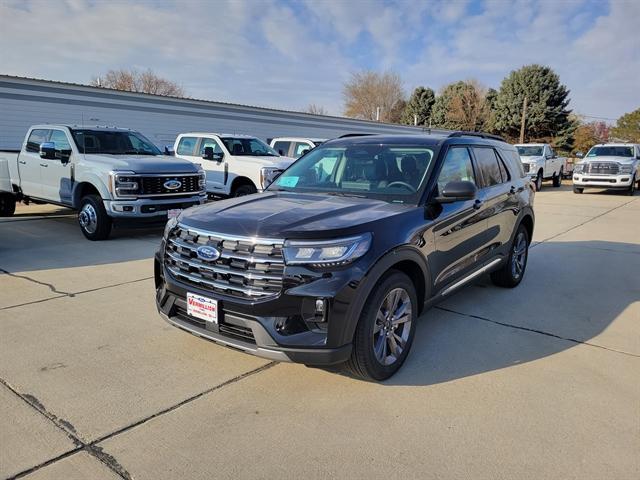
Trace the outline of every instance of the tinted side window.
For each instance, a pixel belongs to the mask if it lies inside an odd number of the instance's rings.
[[[470,154],[466,147],[451,147],[448,151],[437,181],[439,192],[442,192],[444,186],[451,181],[468,181],[476,183]]]
[[[216,153],[222,153],[222,150],[218,143],[218,142],[213,139],[207,138],[203,138],[200,145],[199,154],[200,156],[204,155],[204,151],[206,147],[212,147],[215,154]]]
[[[182,137],[178,145],[176,152],[176,154],[180,155],[193,156],[197,141],[197,138],[193,137]]]
[[[503,158],[506,158],[508,162],[511,166],[511,170],[518,176],[522,178],[526,177],[523,166],[522,161],[517,151],[505,150],[501,150],[501,154]]]
[[[68,140],[66,133],[60,130],[51,130],[51,136],[49,140],[50,141],[55,143],[55,148],[58,150],[71,150],[71,146]]]
[[[40,144],[46,142],[49,134],[49,130],[43,129],[37,129],[33,130],[29,136],[26,147],[26,150],[30,152],[39,152]]]
[[[484,148],[474,147],[473,149],[477,162],[478,167],[482,175],[484,187],[488,187],[502,183],[503,183],[503,179],[498,159],[493,149],[491,148]]]
[[[275,142],[273,147],[277,152],[282,154],[283,155],[288,155],[291,142],[285,141],[278,141],[276,142]]]

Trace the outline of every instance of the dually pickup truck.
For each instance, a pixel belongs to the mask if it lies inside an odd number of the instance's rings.
[[[168,214],[205,202],[205,174],[200,166],[188,161],[164,156],[155,145],[138,132],[110,127],[88,127],[45,124],[29,128],[20,152],[0,152],[0,216],[10,216],[14,213],[16,201],[49,203],[73,208],[78,211],[78,220],[83,234],[90,240],[108,239],[114,221],[121,222],[132,220],[136,223],[148,221],[166,221]]]
[[[547,180],[551,179],[554,187],[559,187],[566,170],[566,158],[557,156],[551,145],[542,143],[531,143],[529,144],[521,144],[515,145],[523,164],[524,170],[530,177],[536,188],[536,192],[541,190],[543,180]]]

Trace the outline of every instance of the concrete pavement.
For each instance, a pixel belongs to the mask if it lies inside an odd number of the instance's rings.
[[[151,260],[160,231],[120,231],[114,240],[98,243],[86,242],[68,211],[42,206],[20,206],[17,217],[0,221],[0,477],[113,479],[234,478],[525,478],[636,479],[640,471],[640,227],[640,198],[598,193],[573,194],[568,188],[545,188],[536,197],[537,225],[525,280],[516,290],[502,290],[484,279],[427,312],[419,324],[411,355],[402,370],[388,382],[377,384],[299,365],[275,364],[209,343],[164,324],[154,310]]]

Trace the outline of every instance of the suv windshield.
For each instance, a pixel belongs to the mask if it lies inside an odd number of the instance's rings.
[[[279,154],[272,148],[257,138],[233,137],[220,137],[229,152],[235,156],[279,156]]]
[[[543,154],[543,147],[541,146],[516,146],[517,150],[520,156],[542,156]]]
[[[138,132],[107,130],[72,129],[71,133],[80,153],[95,154],[110,154],[121,155],[125,154],[148,155],[162,155],[158,148],[151,142]]]
[[[332,195],[359,196],[393,202],[417,204],[420,197],[420,191],[425,183],[427,170],[434,156],[434,149],[423,145],[390,146],[378,145],[355,145],[344,147],[319,146],[290,166],[268,189],[301,192],[317,192]]]
[[[601,146],[597,147],[593,147],[588,153],[586,157],[605,156],[633,157],[633,147],[621,146]]]

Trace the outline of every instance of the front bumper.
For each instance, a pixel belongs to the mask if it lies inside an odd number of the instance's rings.
[[[596,188],[605,188],[610,189],[621,188],[619,189],[629,188],[632,182],[633,174],[605,175],[595,175],[591,174],[573,173],[573,185],[583,188],[587,188],[591,187]]]
[[[337,364],[345,361],[351,356],[352,344],[344,341],[344,330],[349,323],[349,298],[359,293],[353,286],[348,272],[336,275],[329,281],[320,276],[314,281],[289,288],[284,287],[277,297],[251,301],[229,297],[184,284],[172,276],[162,265],[160,251],[155,258],[156,305],[160,314],[170,324],[195,335],[241,351],[271,360],[293,362],[319,366]],[[218,301],[218,323],[206,322],[188,315],[186,303],[187,292],[195,293]],[[326,301],[324,321],[317,324],[314,307],[318,297]]]
[[[108,215],[115,218],[121,219],[154,218],[166,220],[167,211],[173,209],[184,209],[204,203],[207,197],[206,193],[202,192],[191,196],[175,196],[171,198],[144,198],[132,199],[104,200],[104,205]]]

